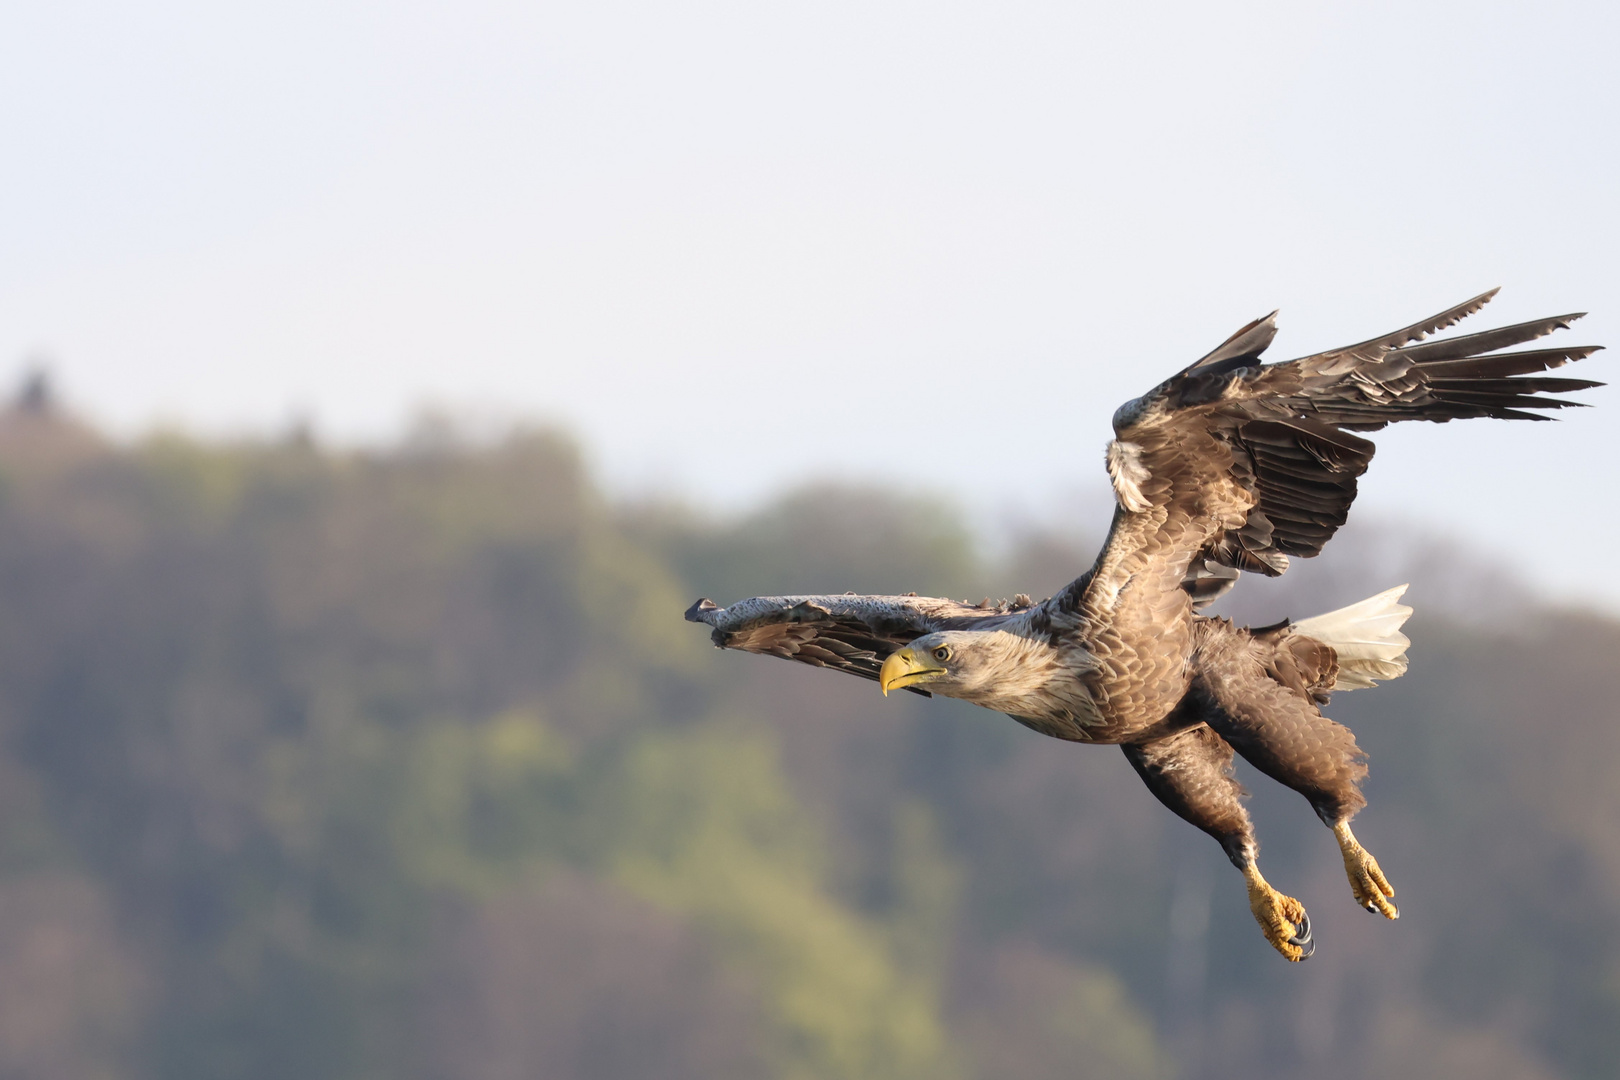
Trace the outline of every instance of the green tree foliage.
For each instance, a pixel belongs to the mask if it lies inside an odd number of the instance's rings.
[[[738,963],[751,969],[764,992],[776,1075],[801,1080],[830,1076],[860,1078],[948,1077],[952,1072],[946,1036],[938,1012],[938,988],[921,973],[902,970],[883,926],[854,912],[825,890],[822,845],[788,790],[768,743],[744,729],[720,727],[640,740],[632,752],[619,788],[620,835],[609,847],[613,876],[642,896],[694,917]]]
[[[1295,797],[1252,778],[1270,878],[1310,904],[1321,947],[1309,966],[1280,965],[1261,942],[1219,852],[1156,805],[1114,751],[1047,741],[992,715],[771,661],[716,653],[678,614],[699,593],[724,601],[761,591],[1048,592],[1084,563],[1083,545],[1046,537],[988,566],[948,506],[866,490],[809,488],[733,522],[670,506],[614,507],[597,494],[570,443],[543,431],[476,446],[433,428],[389,452],[328,452],[308,444],[208,444],[171,434],[122,447],[49,412],[0,415],[0,1075],[126,1078],[845,1078],[1352,1076],[1609,1076],[1620,1059],[1619,854],[1610,774],[1620,752],[1606,669],[1620,626],[1553,613],[1490,632],[1420,614],[1413,672],[1398,683],[1333,703],[1373,754],[1372,807],[1359,829],[1401,888],[1402,922],[1376,925],[1350,903],[1329,840]]]

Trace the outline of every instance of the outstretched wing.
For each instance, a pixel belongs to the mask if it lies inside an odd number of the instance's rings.
[[[684,613],[687,620],[712,626],[715,646],[778,656],[821,667],[835,668],[876,682],[885,658],[917,638],[937,631],[976,628],[986,629],[1029,607],[1028,598],[1021,596],[1011,603],[985,601],[977,606],[936,598],[909,596],[844,595],[756,597],[722,608],[702,598]],[[906,688],[925,697],[932,695],[916,687]]]
[[[1477,417],[1544,420],[1543,411],[1580,404],[1549,396],[1603,384],[1539,374],[1593,354],[1599,345],[1501,352],[1569,326],[1580,314],[1563,315],[1431,342],[1423,339],[1481,309],[1496,293],[1494,289],[1424,321],[1355,345],[1272,365],[1258,359],[1275,334],[1275,313],[1247,325],[1220,347],[1118,412],[1107,464],[1125,514],[1155,513],[1186,525],[1180,537],[1157,536],[1162,547],[1189,558],[1182,584],[1201,606],[1233,586],[1240,570],[1279,576],[1292,556],[1314,557],[1343,523],[1375,449],[1357,433],[1405,420],[1445,421]]]

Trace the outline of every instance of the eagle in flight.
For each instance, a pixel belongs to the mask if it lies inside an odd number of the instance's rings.
[[[1268,941],[1289,961],[1305,960],[1314,950],[1309,918],[1299,901],[1272,888],[1258,871],[1256,838],[1232,770],[1234,754],[1305,797],[1338,842],[1354,899],[1369,911],[1398,918],[1388,878],[1350,832],[1367,766],[1351,731],[1321,714],[1331,692],[1367,687],[1406,671],[1403,585],[1328,615],[1256,629],[1197,613],[1235,584],[1241,572],[1282,575],[1291,556],[1315,557],[1344,521],[1375,447],[1361,435],[1398,421],[1490,417],[1533,421],[1574,402],[1548,396],[1603,384],[1541,374],[1593,354],[1596,345],[1507,351],[1567,326],[1579,315],[1561,315],[1474,334],[1425,340],[1485,306],[1494,289],[1433,317],[1365,342],[1280,363],[1260,362],[1276,331],[1275,314],[1249,323],[1205,356],[1115,412],[1105,463],[1118,501],[1106,541],[1093,567],[1048,600],[969,604],[908,594],[757,597],[722,608],[702,598],[685,618],[711,626],[715,645],[842,670],[893,689],[942,694],[1001,712],[1037,732],[1064,740],[1119,745],[1150,791],[1176,814],[1215,838],[1246,879],[1250,908]]]

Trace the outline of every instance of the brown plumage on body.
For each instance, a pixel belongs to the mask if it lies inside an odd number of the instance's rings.
[[[1247,572],[1279,576],[1292,556],[1314,557],[1344,522],[1375,447],[1359,434],[1402,420],[1547,419],[1544,412],[1578,403],[1550,396],[1602,384],[1540,374],[1591,355],[1598,346],[1502,352],[1568,326],[1578,315],[1565,315],[1437,341],[1424,340],[1485,306],[1494,290],[1436,316],[1363,343],[1272,365],[1259,360],[1276,333],[1275,314],[1248,324],[1212,352],[1117,411],[1105,461],[1118,500],[1108,537],[1093,567],[1047,601],[973,605],[917,596],[763,596],[721,608],[701,599],[685,617],[711,626],[716,645],[842,670],[891,688],[956,697],[1006,714],[1037,732],[1069,741],[1118,744],[1151,791],[1174,812],[1214,837],[1246,877],[1252,910],[1270,943],[1291,961],[1309,957],[1314,945],[1303,906],[1269,887],[1259,872],[1253,830],[1231,771],[1234,752],[1305,797],[1339,842],[1354,897],[1366,909],[1397,918],[1387,878],[1350,832],[1349,820],[1366,804],[1358,786],[1367,769],[1352,732],[1321,714],[1331,691],[1367,687],[1405,671],[1402,586],[1327,616],[1255,630],[1196,614]]]

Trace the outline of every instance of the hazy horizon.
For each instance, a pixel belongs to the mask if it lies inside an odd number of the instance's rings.
[[[1589,308],[1566,343],[1617,340],[1614,187],[1617,14],[1601,5],[1454,5],[1077,7],[1040,2],[982,8],[836,4],[792,12],[732,5],[329,5],[226,8],[177,1],[139,9],[74,2],[8,13],[0,39],[0,127],[16,163],[0,180],[0,372],[47,361],[69,399],[124,438],[163,424],[199,432],[271,435],[298,420],[340,445],[395,439],[425,403],[500,419],[557,423],[576,433],[609,489],[630,496],[665,490],[737,510],[808,479],[831,477],[941,494],[980,514],[1045,519],[1075,493],[1099,490],[1110,413],[1253,317],[1281,307],[1278,359],[1367,338],[1501,284],[1503,294],[1465,329]],[[1618,399],[1602,388],[1555,425],[1473,423],[1386,431],[1356,510],[1465,539],[1556,595],[1620,606],[1595,538],[1620,533]],[[1609,380],[1608,353],[1572,373]]]

